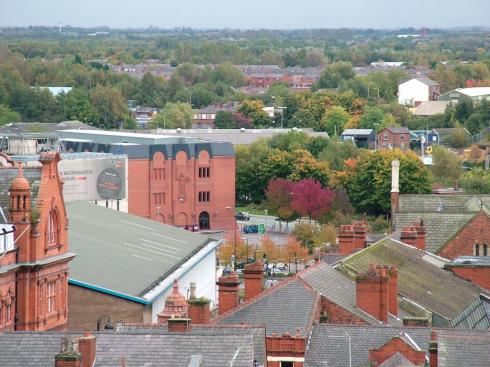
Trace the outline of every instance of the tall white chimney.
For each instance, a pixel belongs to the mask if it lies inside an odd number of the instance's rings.
[[[392,177],[391,200],[391,206],[392,224],[394,230],[394,218],[395,212],[397,212],[399,208],[399,170],[400,164],[399,160],[393,160],[392,163]]]
[[[399,170],[400,164],[399,160],[393,160],[392,163],[392,185],[391,192],[394,193],[399,193]]]

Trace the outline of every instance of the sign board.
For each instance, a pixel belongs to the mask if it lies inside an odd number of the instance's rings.
[[[70,202],[70,201],[115,200],[125,199],[127,195],[127,157],[112,156],[110,157],[90,157],[82,158],[64,159],[59,162],[59,171],[64,180],[63,193],[65,201]]]

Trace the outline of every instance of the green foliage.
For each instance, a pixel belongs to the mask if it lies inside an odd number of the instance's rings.
[[[331,141],[328,145],[318,156],[319,161],[323,161],[328,163],[330,168],[335,171],[344,169],[346,167],[344,165],[346,160],[353,158],[357,158],[361,154],[361,150],[356,147],[354,143],[350,142]]]
[[[136,130],[138,127],[135,119],[132,118],[128,116],[124,119],[122,127],[125,130]]]
[[[345,124],[349,121],[350,117],[348,113],[342,107],[338,106],[334,106],[326,112],[321,122],[322,129],[328,132],[329,136],[340,136],[344,128]]]
[[[189,128],[192,126],[193,114],[191,106],[187,103],[178,102],[176,103],[168,102],[163,110],[156,114],[151,120],[149,124],[149,129],[162,128],[170,129],[179,128]]]
[[[113,128],[117,127],[117,122],[122,121],[128,116],[129,112],[125,103],[121,91],[115,88],[108,86],[97,85],[97,87],[91,92],[90,97],[93,105],[97,113],[100,117],[101,126],[108,128]]]
[[[432,173],[436,179],[448,179],[452,181],[456,181],[460,176],[462,172],[461,168],[462,164],[460,159],[457,154],[453,152],[442,146],[434,146],[432,157],[433,164],[431,168]]]
[[[427,170],[419,159],[414,153],[410,152],[405,153],[399,150],[381,150],[383,151],[370,152],[358,158],[352,167],[348,167],[341,181],[346,188],[352,203],[358,211],[373,214],[379,214],[388,213],[390,209],[391,175],[391,162],[395,159],[400,160],[400,193],[404,194],[409,193],[430,193],[430,184],[429,175]]]
[[[459,183],[461,188],[463,188],[466,193],[477,194],[490,194],[490,172],[480,169],[474,169],[467,172],[462,175]]]
[[[228,111],[218,111],[216,114],[214,122],[216,128],[221,129],[230,129],[237,128],[237,123],[234,118],[232,113]]]
[[[363,115],[361,116],[359,128],[366,129],[374,129],[377,131],[383,124],[385,116],[384,117],[384,112],[381,108],[374,106],[365,106]]]
[[[4,104],[0,104],[0,126],[11,122],[16,122],[20,121],[21,117],[19,113],[15,111],[10,110],[10,108]]]
[[[460,125],[458,124],[454,132],[444,139],[443,139],[442,143],[451,147],[456,148],[464,148],[468,147],[471,143],[471,138],[467,131]]]
[[[335,88],[339,87],[342,82],[354,78],[355,74],[351,63],[347,62],[337,62],[327,66],[324,71],[321,75],[318,84],[318,88]]]

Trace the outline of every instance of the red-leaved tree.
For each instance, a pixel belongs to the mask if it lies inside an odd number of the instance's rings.
[[[292,194],[295,183],[286,179],[276,178],[269,181],[266,191],[266,204],[269,210],[277,216],[280,220],[289,222],[297,218],[298,214],[291,206]]]
[[[322,188],[320,183],[312,179],[304,179],[294,184],[292,192],[291,207],[301,215],[317,220],[329,212],[331,203],[334,197],[334,192],[329,189]]]

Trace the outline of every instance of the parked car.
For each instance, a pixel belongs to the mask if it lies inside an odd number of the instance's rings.
[[[258,225],[246,225],[244,226],[243,227],[243,232],[246,233],[258,233],[259,228]]]
[[[245,221],[246,221],[250,220],[250,215],[248,213],[242,212],[237,212],[235,215],[236,220]]]

